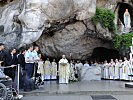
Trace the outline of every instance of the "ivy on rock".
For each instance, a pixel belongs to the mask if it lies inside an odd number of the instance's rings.
[[[114,46],[116,49],[126,48],[127,50],[132,44],[132,42],[133,32],[131,33],[130,33],[119,35],[117,34],[114,38],[113,40]]]
[[[115,15],[111,10],[103,8],[96,8],[96,12],[95,16],[92,17],[92,23],[93,21],[94,25],[97,25],[99,22],[101,24],[103,28],[108,28],[110,32],[111,30],[114,34],[116,31],[116,29],[114,21],[115,17]]]

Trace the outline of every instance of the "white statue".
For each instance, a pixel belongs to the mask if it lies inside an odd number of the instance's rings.
[[[131,27],[131,22],[130,15],[128,11],[128,9],[126,9],[124,15],[124,22],[125,26],[124,27],[124,32],[127,32],[125,33],[129,32],[129,31]]]

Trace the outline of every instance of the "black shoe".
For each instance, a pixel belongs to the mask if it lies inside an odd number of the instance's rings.
[[[41,85],[44,85],[44,81],[43,82],[42,80]]]

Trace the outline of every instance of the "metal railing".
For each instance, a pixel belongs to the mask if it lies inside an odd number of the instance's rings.
[[[17,65],[12,65],[12,66],[2,66],[0,65],[0,69],[5,69],[5,68],[12,68],[17,66],[17,93],[15,89],[11,87],[10,88],[6,86],[3,83],[1,83],[2,80],[2,77],[0,82],[0,94],[2,94],[0,95],[0,100],[14,100],[14,97],[13,97],[13,92],[15,92],[18,95],[18,99],[20,95],[19,94],[19,72],[20,72],[20,64]],[[7,77],[5,77],[6,79]],[[21,96],[22,98],[23,96]],[[4,78],[3,79],[4,79]],[[9,97],[9,98],[8,97]],[[8,99],[7,98],[8,98]]]

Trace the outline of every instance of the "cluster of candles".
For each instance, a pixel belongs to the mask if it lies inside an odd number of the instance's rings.
[[[131,50],[130,54],[130,58],[132,61],[133,56],[132,58],[133,50],[133,37],[132,39],[132,46],[130,46],[130,52]]]

